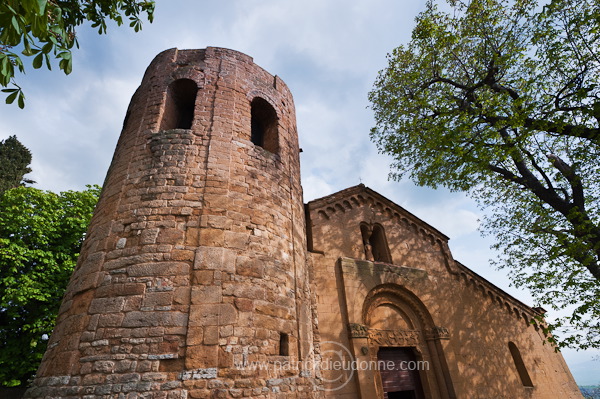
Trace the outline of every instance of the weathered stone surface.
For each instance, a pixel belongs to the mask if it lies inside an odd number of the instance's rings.
[[[264,263],[262,260],[246,256],[238,256],[236,260],[236,274],[242,276],[261,278],[264,277]]]
[[[298,335],[294,309],[299,301],[310,308],[309,282],[293,280],[307,278],[303,231],[304,219],[299,169],[299,151],[293,99],[284,82],[255,65],[250,57],[238,52],[216,48],[200,50],[168,50],[158,55],[149,67],[131,103],[94,218],[58,319],[58,324],[30,396],[43,398],[62,397],[68,386],[56,375],[79,378],[75,395],[88,399],[108,397],[170,399],[205,397],[264,397],[277,393],[265,390],[261,379],[242,390],[233,386],[236,378],[253,373],[234,365],[234,356],[267,364],[279,344],[281,331],[272,328],[283,328],[291,335]],[[298,375],[280,390],[294,397],[319,397],[317,380]],[[266,325],[255,328],[272,332],[254,336],[254,313],[264,317]],[[261,125],[264,139],[252,139],[252,128]],[[312,332],[302,339],[312,343]],[[272,370],[278,378],[288,374]]]
[[[99,298],[92,300],[89,310],[89,313],[107,313],[120,312],[122,309],[125,301],[125,297],[111,297],[107,298]]]
[[[141,276],[145,277],[156,276],[166,276],[182,274],[189,274],[189,266],[187,263],[177,262],[160,262],[158,263],[145,263],[132,265],[127,268],[128,275],[135,277]]]
[[[326,356],[347,347],[359,361],[385,358],[394,349],[409,347],[412,354],[427,362],[430,368],[427,373],[420,371],[421,377],[435,371],[446,377],[421,382],[426,397],[446,397],[450,391],[457,397],[566,398],[580,398],[571,376],[567,372],[553,374],[552,370],[564,360],[540,339],[540,331],[525,321],[533,317],[535,311],[512,298],[452,259],[445,235],[362,184],[309,203],[306,208],[311,230],[309,245],[313,252],[308,260],[312,265],[316,290],[321,352]],[[331,370],[323,370],[325,389],[335,389],[338,397],[381,397],[383,390],[393,391],[401,375],[370,369],[359,372],[358,384],[341,386],[336,382],[348,375]],[[524,387],[509,351],[509,341],[519,346],[530,374],[539,380],[533,389]],[[310,327],[311,311],[299,308],[300,331]],[[256,306],[256,314],[275,315],[278,308],[259,302]]]
[[[222,301],[222,289],[220,286],[204,285],[202,286],[192,287],[191,299],[191,303],[194,305],[202,304],[221,303]]]
[[[537,312],[522,304],[452,259],[446,236],[362,184],[303,205],[300,181],[299,148],[292,95],[282,80],[254,64],[251,57],[232,50],[211,48],[200,50],[168,50],[158,55],[149,67],[130,104],[103,191],[41,365],[27,398],[133,399],[244,398],[268,399],[341,398],[384,398],[384,393],[406,389],[398,382],[406,373],[384,373],[376,369],[346,370],[327,368],[328,360],[372,362],[390,354],[426,362],[428,367],[411,376],[423,391],[412,396],[432,398],[581,398],[561,356],[542,343],[540,330],[528,322]],[[532,382],[523,384],[523,369],[528,368]],[[516,346],[522,365],[513,360]]]
[[[235,266],[235,252],[229,249],[220,247],[201,247],[197,249],[194,265],[194,269],[213,269],[225,271],[233,271]]]
[[[123,327],[143,327],[166,326],[185,326],[187,322],[188,316],[187,314],[178,312],[169,312],[165,311],[161,312],[145,311],[134,311],[126,313],[122,323]]]
[[[190,314],[190,325],[199,326],[214,326],[232,324],[237,321],[237,311],[233,305],[225,303],[218,303],[212,304],[191,305]]]

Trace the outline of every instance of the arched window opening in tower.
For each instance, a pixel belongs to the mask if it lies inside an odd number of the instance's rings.
[[[273,107],[265,100],[259,97],[255,97],[251,103],[251,140],[254,144],[263,148],[273,153],[277,153],[279,149],[278,134],[278,117]]]
[[[389,263],[392,263],[392,261],[384,229],[380,224],[375,224],[361,223],[360,227],[361,231],[365,255],[366,260]]]
[[[508,344],[511,355],[520,378],[521,382],[524,387],[532,387],[534,386],[530,376],[524,363],[519,350],[513,342],[509,342]]]
[[[165,107],[161,125],[161,130],[178,129],[191,129],[193,122],[196,98],[198,89],[197,85],[193,80],[187,79],[179,79],[172,82],[168,87]]]

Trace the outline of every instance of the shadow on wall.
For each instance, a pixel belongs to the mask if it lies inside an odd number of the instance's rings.
[[[0,398],[5,399],[21,399],[24,395],[27,388],[24,388],[21,387],[17,388],[0,388]]]
[[[580,398],[579,392],[562,359],[549,345],[543,345],[543,335],[539,327],[530,323],[537,310],[524,305],[452,259],[446,246],[447,238],[441,233],[366,187],[359,185],[307,203],[309,249],[312,253],[314,282],[316,288],[320,340],[331,344],[329,348],[321,349],[323,355],[377,363],[386,351],[394,351],[392,360],[401,362],[407,356],[430,365],[399,381],[389,378],[376,368],[367,368],[356,373],[327,369],[324,375],[326,390],[351,397],[359,390],[369,391],[369,397],[408,397],[406,392],[419,393],[419,388],[423,389],[423,397],[440,398],[467,397],[549,397]],[[401,374],[396,372],[393,377],[399,379]]]

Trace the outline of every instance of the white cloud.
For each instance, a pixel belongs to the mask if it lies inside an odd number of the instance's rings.
[[[310,175],[303,180],[303,191],[304,201],[306,202],[331,194],[333,191],[331,185],[323,179],[315,175]]]

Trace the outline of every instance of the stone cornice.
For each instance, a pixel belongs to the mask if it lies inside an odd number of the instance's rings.
[[[533,324],[536,329],[540,326],[537,323],[536,318],[543,315],[544,312],[538,308],[533,308],[520,301],[498,287],[459,262],[455,261],[456,276],[468,287],[485,297],[488,298],[511,314],[515,317],[524,321],[529,325]]]
[[[362,184],[360,184],[325,197],[308,202],[307,206],[312,210],[316,211],[318,215],[326,219],[331,219],[336,213],[344,213],[348,210],[366,205],[386,216],[390,220],[394,221],[399,224],[403,224],[411,228],[433,244],[437,241],[447,243],[448,237],[432,226],[428,224],[400,206],[378,193]]]

